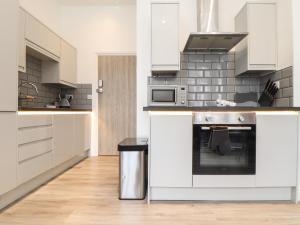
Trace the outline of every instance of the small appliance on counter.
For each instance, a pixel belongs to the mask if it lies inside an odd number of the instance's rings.
[[[68,95],[66,94],[62,96],[63,95],[59,94],[59,100],[58,104],[60,108],[70,108],[71,106],[71,102],[73,98],[73,95]]]
[[[148,88],[148,106],[181,106],[186,107],[187,105],[187,86],[179,85],[149,85]]]

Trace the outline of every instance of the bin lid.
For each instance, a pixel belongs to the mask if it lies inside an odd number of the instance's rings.
[[[146,138],[128,138],[124,140],[118,145],[118,151],[147,151],[148,149],[148,139]]]

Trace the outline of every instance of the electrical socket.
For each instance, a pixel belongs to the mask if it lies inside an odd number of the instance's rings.
[[[276,81],[275,83],[278,89],[280,89],[280,81]]]

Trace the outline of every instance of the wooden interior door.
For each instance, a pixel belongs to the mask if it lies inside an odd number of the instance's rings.
[[[136,56],[99,56],[98,61],[98,76],[99,80],[103,80],[103,93],[99,93],[99,155],[118,155],[117,146],[124,138],[136,136]]]

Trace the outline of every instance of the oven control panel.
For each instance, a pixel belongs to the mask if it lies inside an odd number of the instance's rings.
[[[234,125],[245,124],[256,124],[256,115],[255,113],[251,113],[229,112],[210,112],[212,113],[204,112],[195,112],[193,116],[194,117],[193,122],[194,120],[194,124],[230,124]]]

